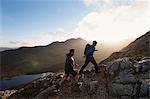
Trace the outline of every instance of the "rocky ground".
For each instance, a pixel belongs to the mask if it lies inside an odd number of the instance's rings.
[[[81,91],[77,92],[72,91],[70,84],[67,84],[62,87],[59,94],[58,95],[59,98],[66,98],[64,99],[69,98],[86,98],[93,99],[97,98],[102,99],[106,99],[108,96],[106,91],[105,82],[105,78],[102,77],[102,73],[96,74],[93,72],[86,72],[85,75],[84,80],[85,81],[81,82],[81,86],[80,87]]]
[[[129,99],[135,99],[140,98],[145,99],[149,99],[150,93],[150,59],[148,58],[143,58],[139,61],[133,60],[129,58],[121,58],[123,59],[118,59],[107,64],[107,69],[109,76],[109,90],[111,94],[112,97],[122,98]]]
[[[96,98],[105,99],[109,96],[108,95],[106,91],[105,83],[105,79],[102,73],[96,74],[95,73],[91,71],[92,72],[87,71],[89,72],[85,72],[84,81],[80,82],[80,91],[77,92],[73,91],[72,90],[72,86],[70,82],[68,81],[66,81],[62,87],[61,87],[59,91],[57,90],[53,90],[56,88],[52,85],[56,85],[61,79],[60,75],[55,75],[44,78],[46,80],[41,80],[41,82],[37,81],[36,82],[32,82],[32,84],[30,84],[20,90],[22,89],[9,97],[13,99],[18,98],[50,98],[48,99],[55,98],[88,98],[92,99],[91,98],[95,99]],[[94,89],[92,89],[90,88],[90,84],[92,84],[92,82],[97,82],[94,85]],[[44,87],[45,85],[45,89]]]
[[[98,98],[99,99],[109,99],[113,98],[118,99],[139,99],[137,98],[144,99],[149,99],[150,93],[150,59],[148,58],[141,58],[139,61],[128,58],[124,58],[118,59],[113,61],[106,64],[100,64],[99,67],[100,73],[96,74],[95,74],[93,70],[89,71],[85,71],[83,77],[79,83],[81,84],[78,91],[73,90],[73,88],[70,82],[66,81],[63,86],[61,86],[59,90],[55,90],[55,85],[58,84],[62,77],[62,75],[61,74],[57,74],[46,76],[48,77],[41,78],[28,84],[24,87],[20,89],[19,89],[13,94],[8,98],[13,99],[28,98],[35,99],[33,98],[45,99],[49,99],[58,98],[56,99],[65,98],[63,99],[70,98],[79,98],[94,99]]]

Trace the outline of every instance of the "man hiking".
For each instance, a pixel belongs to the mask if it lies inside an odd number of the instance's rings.
[[[69,53],[67,54],[66,55],[65,68],[65,75],[64,76],[57,87],[60,87],[64,82],[64,81],[69,79],[69,81],[70,79],[73,86],[77,86],[78,87],[79,86],[78,81],[78,76],[76,70],[75,72],[73,68],[75,67],[73,66],[76,66],[75,62],[73,57],[74,55],[75,50],[74,49],[70,49]]]
[[[95,67],[95,73],[98,73],[98,66],[96,62],[94,57],[93,56],[94,52],[97,51],[99,51],[95,49],[96,44],[97,46],[97,41],[93,41],[93,44],[91,45],[87,44],[85,48],[84,54],[86,58],[84,65],[82,66],[79,72],[79,74],[83,74],[82,73],[84,69],[89,63],[90,61]]]

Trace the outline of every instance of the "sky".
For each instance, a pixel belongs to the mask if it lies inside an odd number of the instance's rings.
[[[88,40],[96,40],[100,42],[119,42],[122,40],[127,39],[136,38],[142,35],[150,30],[150,0],[0,0],[0,28],[0,47],[11,47],[30,46],[47,45],[54,41],[63,41],[70,38],[82,38]]]

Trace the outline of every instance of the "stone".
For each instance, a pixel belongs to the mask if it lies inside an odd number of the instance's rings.
[[[150,59],[144,59],[146,60],[142,60],[138,62],[139,73],[140,72],[146,72],[150,70]]]
[[[120,76],[118,76],[115,78],[114,78],[113,82],[117,83],[126,84],[133,84],[137,82],[138,80],[134,75],[129,72],[125,70],[125,71],[120,72],[119,75]]]
[[[142,83],[140,91],[140,97],[149,97],[150,95],[150,85],[147,84],[143,82]]]
[[[95,92],[96,90],[96,86],[98,82],[99,81],[91,81],[90,84],[90,90],[91,92]]]
[[[107,69],[110,75],[114,77],[119,75],[119,74],[121,71],[134,69],[133,63],[127,58],[121,58],[123,59],[118,59],[107,64],[108,65]]]
[[[132,96],[133,92],[133,86],[130,84],[125,84],[127,85],[113,83],[110,88],[110,90],[113,96],[118,97],[128,95],[128,96]]]

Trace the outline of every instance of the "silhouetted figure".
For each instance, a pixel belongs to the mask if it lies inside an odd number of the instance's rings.
[[[70,52],[67,54],[66,55],[65,68],[65,75],[60,82],[59,86],[60,85],[61,86],[62,85],[64,81],[70,79],[68,80],[72,80],[72,84],[77,84],[78,82],[78,78],[77,73],[78,72],[74,71],[73,67],[76,65],[73,57],[74,55],[74,49],[70,49]]]
[[[84,65],[82,66],[79,72],[79,74],[83,74],[82,73],[84,69],[89,63],[90,61],[95,67],[95,73],[98,73],[98,66],[93,56],[94,52],[97,51],[99,51],[95,49],[96,44],[97,46],[97,41],[93,41],[93,44],[91,45],[87,44],[85,48],[84,54],[86,58]]]

